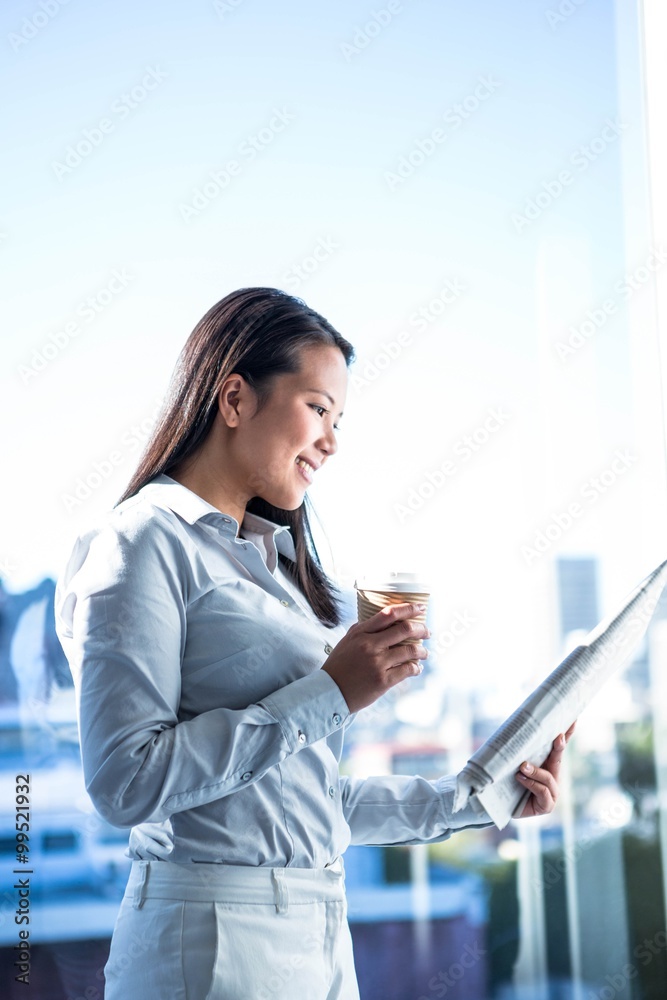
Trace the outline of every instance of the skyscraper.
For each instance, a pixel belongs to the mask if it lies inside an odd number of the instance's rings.
[[[597,559],[593,557],[559,557],[556,561],[558,593],[558,601],[560,612],[560,633],[562,641],[571,632],[578,630],[590,631],[599,622],[598,597],[598,568]]]

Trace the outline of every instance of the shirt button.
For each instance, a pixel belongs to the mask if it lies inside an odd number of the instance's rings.
[[[330,786],[328,790],[329,794],[329,796],[333,798],[335,795],[335,790],[333,786]]]
[[[327,644],[326,646],[325,644],[324,650],[327,655],[331,653],[333,651],[333,647],[332,646]]]
[[[245,781],[249,781],[252,776],[252,772],[250,771],[246,771],[242,776],[242,780]]]
[[[298,732],[298,742],[302,744],[306,742],[307,737],[306,737],[305,733],[300,730]]]
[[[341,723],[341,715],[337,713],[335,713],[332,718],[334,725],[339,726]]]
[[[289,606],[289,602],[286,600],[281,600],[281,604],[286,607]]]

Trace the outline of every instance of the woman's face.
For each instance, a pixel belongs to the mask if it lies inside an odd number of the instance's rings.
[[[293,510],[301,505],[306,490],[319,469],[337,451],[336,428],[343,411],[347,389],[347,366],[342,352],[333,345],[309,345],[301,350],[301,370],[295,374],[281,374],[275,378],[270,396],[261,410],[254,413],[247,407],[242,410],[244,418],[239,425],[234,444],[237,466],[247,486],[248,498],[257,495],[280,509]]]

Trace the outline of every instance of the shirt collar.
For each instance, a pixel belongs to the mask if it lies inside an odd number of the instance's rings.
[[[296,562],[296,554],[290,528],[286,525],[279,525],[254,513],[246,511],[241,529],[245,537],[252,541],[252,535],[272,535],[277,550]]]
[[[219,522],[222,532],[232,538],[239,536],[239,524],[235,518],[222,512],[195,493],[165,474],[158,474],[139,491],[157,505],[168,508],[176,513],[190,524],[202,519]],[[293,560],[297,559],[290,527],[286,525],[281,525],[246,510],[241,528],[246,534],[273,535],[277,550]]]

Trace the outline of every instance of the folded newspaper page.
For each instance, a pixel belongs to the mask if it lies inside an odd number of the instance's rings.
[[[566,731],[605,682],[632,657],[645,633],[667,581],[667,559],[653,571],[626,600],[620,611],[600,623],[553,671],[472,756],[457,777],[454,811],[461,809],[471,800],[482,805],[498,828],[503,829],[512,818],[520,815],[530,792],[522,787],[514,776],[522,762],[527,759],[539,766],[547,757],[557,736]]]

